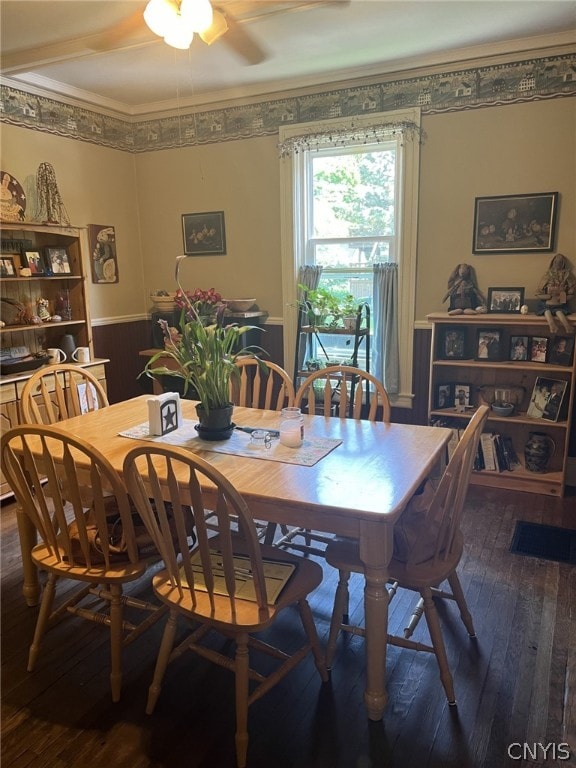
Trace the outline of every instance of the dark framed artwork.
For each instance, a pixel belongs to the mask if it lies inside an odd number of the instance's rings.
[[[490,329],[479,329],[477,332],[477,340],[476,359],[483,360],[497,361],[501,359],[501,331],[498,329]]]
[[[45,267],[40,251],[24,251],[24,266],[30,269],[32,275],[43,276],[45,273]]]
[[[488,311],[492,313],[520,313],[521,307],[524,301],[524,288],[517,287],[511,288],[490,287],[488,290]]]
[[[435,395],[435,400],[434,407],[439,409],[452,407],[454,402],[453,395],[453,384],[448,383],[437,384]]]
[[[466,355],[466,340],[465,329],[460,327],[446,327],[441,329],[440,334],[440,341],[438,353],[440,359],[465,359]]]
[[[554,240],[557,220],[558,192],[488,197],[479,197],[475,199],[473,245],[473,253],[478,254],[490,253],[529,252],[551,252],[554,248]]]
[[[529,338],[528,336],[511,336],[510,341],[509,360],[514,361],[524,361],[528,360]]]
[[[47,246],[44,251],[44,260],[47,273],[51,275],[71,274],[72,272],[70,261],[66,248],[61,246]]]
[[[119,283],[119,275],[115,234],[115,230],[113,226],[107,225],[98,225],[88,224],[88,233],[92,282],[97,284],[114,283]]]
[[[574,350],[575,340],[574,336],[565,336],[561,337],[557,336],[551,341],[548,353],[548,358],[547,362],[560,365],[567,366],[571,366]]]
[[[224,218],[224,211],[214,212],[182,214],[182,220],[184,251],[185,255],[219,255],[226,254],[226,244]]]
[[[541,337],[536,336],[530,337],[529,352],[529,360],[532,362],[539,362],[544,363],[547,359],[547,352],[549,339],[546,337]]]
[[[563,380],[558,380],[542,377],[537,377],[534,386],[527,412],[527,415],[532,418],[542,419],[554,422],[558,420],[567,388],[567,381]]]
[[[15,260],[13,256],[2,254],[0,257],[0,277],[17,277],[16,269]]]

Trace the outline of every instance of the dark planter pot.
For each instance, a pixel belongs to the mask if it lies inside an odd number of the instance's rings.
[[[235,426],[232,421],[233,408],[233,404],[217,409],[211,409],[207,414],[200,403],[196,407],[199,423],[196,427],[199,435],[203,439],[215,441],[229,439],[233,433]]]

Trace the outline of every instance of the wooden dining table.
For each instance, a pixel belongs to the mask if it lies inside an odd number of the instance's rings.
[[[365,594],[366,684],[364,698],[369,718],[376,721],[382,718],[387,699],[385,679],[388,606],[387,567],[392,555],[394,525],[414,492],[442,461],[452,431],[445,428],[364,421],[305,414],[305,440],[326,438],[342,441],[312,466],[261,458],[207,450],[205,441],[191,439],[186,445],[220,470],[244,497],[255,519],[317,530],[357,539],[365,569]],[[134,439],[118,434],[148,422],[147,394],[58,423],[57,429],[83,439],[102,452],[121,474],[126,453],[136,444]],[[36,536],[21,511],[19,521],[24,577],[24,595],[29,604],[36,604],[39,595],[38,574],[29,556]],[[238,426],[278,429],[279,412],[235,406],[233,419]],[[183,418],[188,422],[196,421],[194,401],[182,400]]]

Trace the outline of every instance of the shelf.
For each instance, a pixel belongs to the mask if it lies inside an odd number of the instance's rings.
[[[510,416],[499,416],[490,411],[488,418],[488,422],[507,424],[511,425],[516,424],[520,424],[530,426],[533,430],[540,429],[546,429],[550,427],[555,427],[565,429],[568,427],[568,420],[552,421],[544,419],[535,419],[528,416],[524,413],[520,413]],[[429,412],[431,417],[448,419],[457,418],[469,420],[475,411],[471,409],[463,413],[449,408],[447,409],[435,409]]]
[[[45,281],[49,282],[64,281],[76,281],[85,279],[82,276],[66,274],[56,275],[33,275],[26,277],[2,277],[2,281],[8,283],[29,283],[32,281]]]
[[[303,326],[299,329],[302,333],[313,334],[317,333],[322,334],[344,335],[351,336],[364,336],[368,334],[369,330],[365,328],[359,329],[357,333],[354,329],[350,330],[344,328],[336,327],[337,328],[323,327]]]
[[[38,332],[44,330],[54,330],[52,329],[68,326],[72,326],[85,325],[86,321],[84,320],[68,320],[70,321],[48,322],[44,323],[6,326],[0,329],[0,335],[3,334],[18,332]]]

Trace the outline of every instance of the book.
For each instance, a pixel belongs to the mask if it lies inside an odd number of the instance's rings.
[[[507,435],[501,435],[503,451],[506,458],[506,462],[508,471],[513,471],[519,469],[521,465],[517,455],[511,438]]]
[[[481,446],[484,463],[484,469],[487,471],[497,471],[496,457],[492,433],[481,433],[479,444]]]

